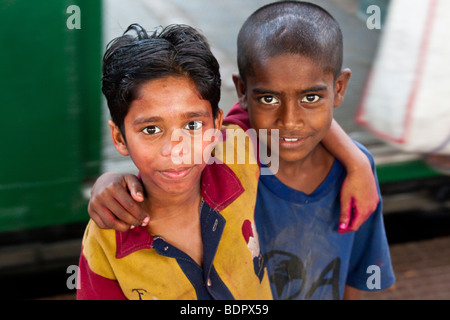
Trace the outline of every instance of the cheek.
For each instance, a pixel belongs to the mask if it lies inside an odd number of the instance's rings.
[[[308,120],[308,124],[317,131],[322,131],[327,130],[330,128],[332,121],[333,117],[333,113],[331,109],[329,108],[322,108],[324,109],[312,110],[310,116],[309,114],[307,118]]]
[[[137,168],[141,171],[151,172],[152,168],[156,167],[159,162],[159,157],[161,153],[161,146],[157,144],[151,144],[151,145],[143,143],[141,140],[129,139],[128,142],[128,149],[130,152],[129,156],[134,163]]]
[[[271,136],[272,134],[271,129],[277,127],[274,123],[274,119],[276,119],[276,115],[271,113],[253,112],[253,113],[249,111],[249,121],[252,129],[254,129],[258,138],[262,144],[266,145],[270,150],[271,144]]]
[[[155,157],[156,151],[152,152],[143,152],[142,148],[139,149],[134,152],[130,154],[130,157],[139,171],[146,171],[150,172],[152,168],[156,163],[156,161]]]
[[[213,135],[215,132],[220,134],[220,131],[211,129],[209,129],[199,134],[194,136],[191,140],[190,156],[188,156],[193,164],[206,164],[211,156],[211,153],[219,137]]]

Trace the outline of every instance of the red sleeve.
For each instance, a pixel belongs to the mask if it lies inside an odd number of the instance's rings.
[[[127,299],[123,293],[117,281],[108,279],[99,275],[95,273],[90,269],[87,261],[83,254],[81,254],[78,273],[79,289],[77,289],[77,300],[125,300]]]
[[[255,133],[250,132],[251,126],[249,121],[248,110],[243,109],[240,105],[238,101],[229,111],[226,116],[224,120],[224,124],[230,124],[237,125],[243,129],[249,135],[253,142],[254,146],[256,146],[255,153],[256,158],[259,166],[261,165],[259,155],[259,144]]]
[[[223,123],[239,125],[244,131],[246,131],[251,127],[250,125],[249,118],[247,110],[245,110],[241,107],[239,103],[236,103],[229,111],[226,116]]]

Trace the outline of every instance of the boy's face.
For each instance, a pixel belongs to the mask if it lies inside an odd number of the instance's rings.
[[[333,116],[333,109],[342,103],[346,87],[350,74],[349,70],[343,71],[335,83],[333,74],[325,71],[312,60],[306,57],[294,54],[295,55],[278,55],[253,64],[253,74],[247,76],[245,85],[240,78],[235,76],[235,82],[241,106],[248,110],[250,123],[257,132],[261,129],[268,129],[267,139],[264,143],[271,149],[270,129],[279,129],[279,163],[300,161],[308,157],[325,136],[329,130]]]
[[[180,193],[192,190],[199,185],[201,174],[208,160],[203,158],[213,146],[212,140],[202,141],[203,133],[207,130],[220,129],[222,121],[222,112],[213,120],[212,108],[209,101],[202,99],[197,90],[194,83],[189,78],[168,76],[164,78],[148,81],[140,89],[138,98],[132,102],[124,121],[126,142],[117,126],[110,120],[111,133],[113,141],[118,151],[123,155],[129,155],[140,172],[143,182],[152,192],[175,193]],[[185,163],[180,163],[178,156],[183,157]],[[195,156],[201,161],[194,161]],[[171,135],[176,133],[176,139]],[[174,156],[178,159],[173,162]]]

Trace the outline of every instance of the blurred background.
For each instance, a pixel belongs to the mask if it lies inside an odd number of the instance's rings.
[[[89,217],[86,210],[90,189],[97,176],[106,171],[137,172],[130,160],[118,154],[111,142],[107,125],[109,114],[101,92],[101,60],[106,44],[113,38],[122,34],[129,24],[137,22],[149,30],[172,23],[185,23],[200,29],[207,37],[220,64],[223,84],[221,107],[226,113],[237,100],[231,76],[236,70],[236,40],[239,29],[247,17],[258,8],[273,1],[255,0],[102,0],[1,0],[0,8],[0,94],[2,98],[0,124],[1,148],[0,189],[0,285],[2,297],[12,299],[74,299],[74,291],[67,287],[67,280],[73,274],[67,268],[78,263],[82,235]],[[383,101],[397,110],[406,110],[402,117],[386,109],[382,115],[387,119],[400,118],[394,128],[406,128],[401,139],[386,139],[379,129],[385,119],[372,117],[373,109],[380,109],[374,102],[388,92],[397,92],[389,81],[389,73],[384,73],[385,88],[370,80],[383,70],[383,53],[399,49],[390,47],[386,36],[398,33],[394,22],[399,20],[398,12],[409,13],[398,7],[392,15],[393,0],[310,0],[326,8],[340,23],[344,36],[344,65],[353,71],[343,106],[335,110],[335,118],[351,137],[367,146],[374,156],[383,199],[385,221],[397,283],[385,292],[364,294],[364,299],[450,299],[450,168],[446,146],[450,137],[448,130],[436,136],[426,134],[431,125],[422,126],[420,136],[430,143],[430,148],[426,150],[405,147],[408,135],[424,114],[410,115],[411,103]],[[439,19],[439,0],[421,0],[427,4],[425,17],[417,23],[423,32],[410,35],[412,43],[418,42],[417,49],[419,53],[405,52],[405,57],[418,56],[411,62],[413,85],[424,78],[428,69],[418,67],[425,59],[421,50],[429,48],[422,38],[430,32],[429,24]],[[450,107],[443,102],[435,119],[447,119]],[[450,76],[436,79],[444,87],[450,86]],[[428,46],[435,52],[438,45],[447,41],[437,39]],[[425,112],[433,116],[435,102]],[[392,77],[403,72],[391,67]],[[420,91],[417,86],[412,86],[411,92]]]

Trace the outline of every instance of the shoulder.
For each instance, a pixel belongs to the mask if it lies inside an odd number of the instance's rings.
[[[109,262],[115,257],[116,247],[116,241],[115,230],[109,229],[100,229],[93,220],[90,220],[85,231],[82,242],[82,255],[86,260],[87,264],[92,271],[97,274],[109,279],[115,279]]]
[[[222,208],[226,207],[239,197],[255,196],[260,172],[260,168],[256,158],[256,153],[253,139],[241,128],[236,125],[226,126],[225,130],[222,134],[222,141],[215,146],[213,161],[205,169],[202,174],[202,195],[211,207],[220,211]]]
[[[95,222],[91,219],[90,219],[85,230],[83,237],[83,245],[87,244],[94,241],[99,243],[108,242],[112,241],[115,242],[115,230],[111,229],[103,229],[99,228]]]
[[[228,125],[222,131],[222,140],[214,147],[214,157],[212,162],[204,170],[202,176],[202,195],[211,207],[220,211],[239,198],[256,197],[256,192],[260,173],[260,169],[256,155],[256,136],[253,137],[237,125]]]
[[[245,130],[249,129],[251,127],[247,110],[244,110],[240,105],[238,101],[236,104],[232,106],[232,107],[227,114],[224,120],[224,124],[234,124],[238,125]]]
[[[215,147],[215,157],[221,162],[225,164],[234,172],[238,175],[245,175],[249,173],[253,175],[256,170],[259,175],[259,163],[257,155],[257,148],[258,142],[255,130],[253,129],[245,129],[235,124],[230,124],[222,127],[222,141]]]

